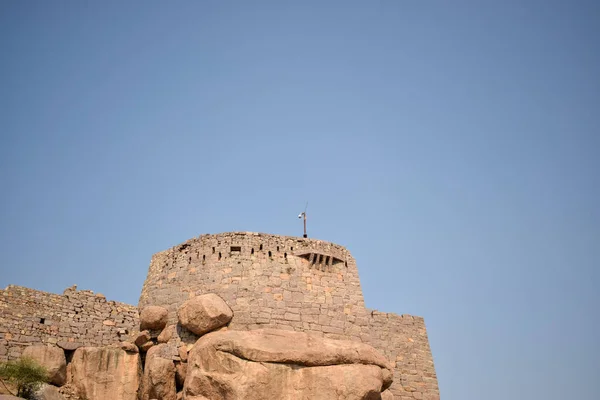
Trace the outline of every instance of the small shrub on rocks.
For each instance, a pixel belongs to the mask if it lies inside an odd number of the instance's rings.
[[[16,395],[27,399],[32,399],[36,390],[44,383],[48,382],[49,378],[46,369],[31,358],[24,357],[17,360],[0,363],[0,378],[3,382],[7,382],[16,386],[17,390]]]

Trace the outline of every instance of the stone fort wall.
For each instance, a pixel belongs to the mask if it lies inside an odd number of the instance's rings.
[[[66,349],[73,349],[79,345],[103,346],[117,343],[121,340],[125,340],[137,329],[139,324],[137,307],[108,300],[101,294],[96,294],[88,290],[78,290],[74,287],[66,289],[62,295],[54,294],[17,286],[10,285],[4,290],[0,290],[0,361],[16,359],[21,355],[23,349],[32,344],[57,344]]]
[[[330,338],[356,340],[373,345],[396,364],[394,382],[390,389],[397,399],[415,399],[438,400],[439,392],[430,347],[423,318],[379,312],[365,307],[355,260],[347,250],[341,246],[319,240],[243,232],[200,236],[153,256],[139,302],[140,309],[147,305],[159,305],[168,308],[171,323],[176,323],[176,309],[186,300],[199,294],[216,293],[230,305],[234,313],[229,329],[248,330],[263,328],[285,329],[310,332]]]

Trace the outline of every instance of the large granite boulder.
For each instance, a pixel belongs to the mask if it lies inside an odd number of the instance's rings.
[[[257,330],[253,331],[222,331],[209,333],[198,340],[189,353],[187,373],[184,386],[185,398],[189,400],[209,399],[214,400],[224,399],[233,400],[291,399],[323,400],[328,399],[365,400],[380,399],[382,390],[391,384],[391,364],[372,347],[361,343],[323,338],[300,332],[273,330]]]
[[[233,313],[230,307],[217,295],[211,293],[195,297],[183,303],[179,308],[177,313],[180,324],[185,328],[197,335],[202,335],[227,324],[233,318]]]
[[[166,308],[159,306],[146,306],[140,313],[140,330],[162,330],[166,326],[168,318],[168,311]]]
[[[117,347],[104,347],[100,348],[88,347],[80,347],[75,351],[71,364],[71,382],[80,397],[89,400],[136,400],[138,390],[141,380],[141,363],[139,354],[129,352]]]
[[[164,344],[160,344],[149,349],[146,356],[142,387],[140,396],[141,400],[161,399],[162,400],[176,400],[176,385],[175,381],[176,369],[174,364],[171,358],[169,348]]]
[[[63,349],[55,346],[37,345],[33,345],[25,348],[22,354],[22,357],[31,358],[47,369],[49,376],[49,382],[60,387],[66,383],[66,358]]]

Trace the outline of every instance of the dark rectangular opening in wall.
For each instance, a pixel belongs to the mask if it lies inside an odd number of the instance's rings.
[[[230,249],[231,252],[241,252],[241,246],[231,246]]]
[[[40,318],[39,321],[40,324],[44,324],[45,322],[45,318]]]
[[[72,360],[75,350],[64,350],[66,361],[67,364],[69,364]]]

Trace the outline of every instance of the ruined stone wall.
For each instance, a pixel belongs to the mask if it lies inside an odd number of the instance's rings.
[[[394,383],[390,389],[394,395],[396,399],[406,400],[411,399],[422,399],[439,400],[439,392],[433,360],[425,325],[423,318],[409,315],[401,315],[380,312],[373,310],[367,310],[368,320],[367,326],[370,333],[367,338],[363,336],[363,342],[368,343],[379,350],[391,361],[395,364]]]
[[[134,306],[107,300],[103,295],[87,290],[77,291],[75,287],[66,289],[63,295],[53,294],[22,287],[11,285],[4,290],[0,290],[0,360],[14,359],[19,357],[24,347],[33,344],[58,344],[66,347],[79,345],[100,346],[113,344],[125,339],[138,327],[138,311]]]
[[[149,304],[165,306],[170,312],[171,323],[176,321],[176,309],[185,300],[202,293],[216,293],[228,303],[236,315],[231,325],[232,329],[251,329],[257,327],[290,328],[340,334],[344,334],[342,321],[345,314],[351,314],[353,308],[364,309],[364,303],[355,261],[343,247],[320,241],[270,235],[246,233],[229,233],[217,235],[204,235],[153,256],[147,278],[144,284],[139,303],[140,308]],[[323,315],[320,320],[314,315]]]
[[[216,235],[203,235],[153,256],[139,302],[140,309],[147,305],[159,305],[168,308],[170,323],[176,323],[176,309],[186,300],[196,295],[215,292],[230,305],[234,313],[229,329],[244,330],[271,328],[311,332],[331,338],[355,340],[370,344],[385,354],[396,366],[394,383],[390,389],[397,399],[415,399],[438,400],[439,392],[423,318],[376,312],[365,308],[358,272],[354,258],[341,246],[318,240],[253,233],[225,233]]]

